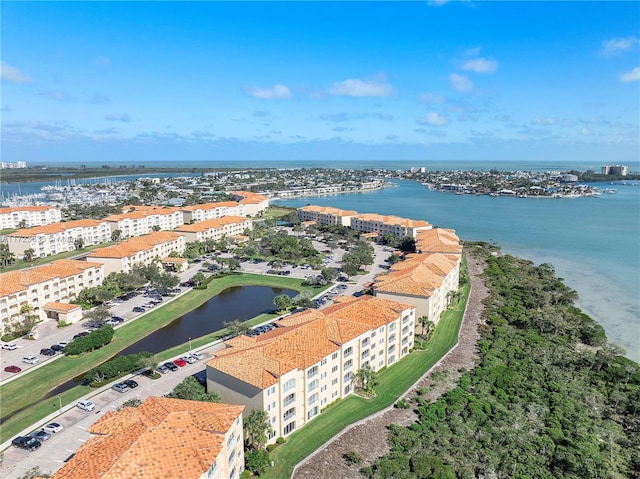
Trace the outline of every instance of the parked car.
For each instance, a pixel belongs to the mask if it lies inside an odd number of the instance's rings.
[[[28,364],[35,364],[39,362],[39,360],[37,357],[33,356],[27,356],[22,358],[22,362]]]
[[[54,356],[56,353],[56,351],[50,348],[45,348],[40,350],[40,354],[42,355],[49,356]]]
[[[158,372],[162,374],[165,374],[169,372],[170,370],[167,366],[163,365],[160,365],[157,369]]]
[[[204,354],[203,354],[199,352],[193,352],[192,351],[191,356],[197,360],[201,360],[205,358]]]
[[[70,344],[71,341],[60,341],[58,344],[64,348],[65,347],[69,344]]]
[[[60,344],[55,344],[51,346],[50,349],[56,352],[60,352],[63,351],[65,346],[64,346]]]
[[[164,362],[166,363],[162,364],[170,370],[173,371],[177,371],[178,369],[177,365],[172,362]]]
[[[63,426],[58,423],[53,422],[46,425],[42,428],[42,430],[48,433],[55,433],[59,432],[63,430]]]
[[[179,358],[175,360],[174,359],[174,364],[180,367],[182,367],[186,366],[187,362],[183,359]]]
[[[17,344],[13,343],[6,343],[2,344],[2,349],[7,350],[13,350],[17,349]]]
[[[190,364],[192,364],[196,362],[198,360],[190,354],[186,354],[179,358]]]
[[[35,450],[41,447],[41,442],[34,438],[19,436],[12,440],[12,445],[17,448],[19,448],[31,451]]]
[[[137,306],[132,309],[133,312],[141,313],[139,312],[143,312],[146,310],[142,307]]]
[[[125,380],[124,383],[125,384],[130,388],[132,389],[138,387],[138,383],[135,381],[131,379],[127,379],[129,380]]]
[[[124,383],[117,383],[112,386],[112,389],[120,393],[124,393],[128,391],[129,389],[129,387]]]
[[[21,372],[21,368],[18,367],[14,365],[11,365],[4,368],[5,373],[6,372],[17,373]]]
[[[92,411],[96,408],[95,404],[90,401],[84,400],[79,400],[76,405],[78,408],[88,412]]]
[[[39,430],[31,433],[29,435],[30,438],[33,438],[41,442],[43,442],[51,438],[51,434],[46,432],[43,430]]]

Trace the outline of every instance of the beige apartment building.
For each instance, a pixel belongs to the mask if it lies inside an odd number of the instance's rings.
[[[87,259],[94,262],[101,263],[104,267],[104,274],[108,275],[114,272],[130,272],[135,264],[148,265],[167,257],[174,251],[181,254],[185,248],[185,239],[180,233],[162,231],[150,233],[148,235],[132,238],[110,247],[99,248],[88,253]]]
[[[11,322],[21,320],[21,307],[28,304],[33,310],[34,314],[38,314],[43,321],[47,319],[44,309],[48,303],[67,303],[74,300],[82,289],[101,286],[104,276],[103,265],[98,263],[74,260],[58,260],[49,264],[29,269],[9,272],[0,274],[0,314],[2,330]],[[58,309],[70,311],[76,308],[62,308],[58,305]],[[49,304],[48,309],[55,309],[56,305]]]
[[[89,427],[89,431],[92,435],[52,477],[52,479],[120,479],[126,478],[147,479],[169,478],[176,479],[238,479],[244,469],[243,420],[243,406],[176,399],[172,398],[149,397],[137,407],[126,407],[117,411],[108,411]]]
[[[425,221],[408,219],[389,215],[369,214],[362,214],[351,217],[350,227],[355,230],[368,235],[370,237],[375,237],[380,243],[385,235],[391,235],[397,238],[401,238],[406,237],[415,238],[419,232],[426,230],[431,229],[432,225]]]
[[[419,231],[416,237],[416,254],[408,254],[406,259],[393,265],[388,273],[376,277],[372,288],[376,297],[391,299],[415,305],[417,317],[427,316],[435,325],[439,321],[441,313],[448,307],[449,301],[448,292],[458,290],[462,247],[454,230],[439,228]]]
[[[342,210],[337,208],[312,205],[308,205],[297,209],[298,216],[302,222],[313,221],[326,226],[337,226],[335,225],[350,227],[351,225],[351,218],[358,214],[356,211],[348,210]]]
[[[247,215],[246,206],[247,205],[232,201],[222,202],[210,203],[187,206],[180,207],[180,210],[183,214],[183,222],[186,224],[221,218],[225,216],[241,216],[243,217]]]
[[[187,243],[197,241],[205,241],[209,239],[218,241],[224,237],[239,236],[243,234],[246,229],[252,229],[252,222],[249,218],[238,216],[227,216],[217,219],[210,219],[187,225],[183,225],[176,229],[176,232],[183,235]]]
[[[120,230],[122,238],[129,238],[144,235],[157,230],[165,231],[174,229],[184,224],[184,217],[182,211],[176,208],[160,208],[142,207],[140,210],[136,209],[135,211],[116,215],[111,215],[104,219],[110,225],[111,231]]]
[[[18,257],[22,258],[26,249],[33,249],[35,257],[42,257],[75,250],[79,241],[85,246],[89,246],[111,241],[111,230],[107,221],[86,219],[80,220],[56,223],[30,228],[21,229],[5,236],[10,251]]]
[[[273,432],[268,442],[274,442],[277,437],[285,437],[313,419],[329,404],[354,392],[357,371],[368,366],[375,370],[391,365],[410,352],[414,340],[415,308],[407,304],[368,296],[356,297],[338,297],[333,305],[321,311],[309,310],[291,315],[278,321],[275,329],[255,337],[240,335],[226,342],[226,348],[216,353],[216,357],[207,362],[207,390],[220,393],[224,401],[246,405],[247,410],[261,409],[267,412]]]
[[[266,196],[248,191],[235,191],[231,192],[232,198],[240,204],[245,206],[246,210],[246,215],[254,217],[259,216],[269,207],[269,200]]]
[[[61,221],[61,211],[59,208],[47,206],[23,206],[19,207],[0,208],[0,229],[7,229],[20,228],[23,221],[25,227],[43,226]]]

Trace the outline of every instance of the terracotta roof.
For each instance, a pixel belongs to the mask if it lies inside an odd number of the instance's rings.
[[[198,479],[206,472],[222,450],[224,437],[245,408],[243,406],[165,398],[149,397],[138,407],[126,407],[119,411],[109,411],[90,427],[89,432],[96,435],[90,438],[61,469],[54,474],[52,479],[121,479],[129,478],[146,479]]]
[[[455,234],[455,230],[439,228],[432,228],[434,229],[425,230],[418,232],[416,236],[416,250],[423,253],[452,253],[461,254],[462,250],[458,236]]]
[[[150,249],[159,244],[174,241],[182,236],[178,233],[163,231],[149,233],[146,235],[135,237],[113,246],[109,247],[95,249],[88,254],[88,257],[105,258],[120,258],[129,257],[146,250]]]
[[[188,225],[182,225],[176,228],[175,231],[182,232],[203,232],[212,229],[218,229],[222,228],[226,225],[233,224],[241,224],[251,220],[240,216],[225,216],[220,218],[215,218],[198,222]]]
[[[64,222],[53,223],[46,225],[33,227],[31,228],[20,229],[10,234],[9,236],[18,237],[31,237],[40,234],[51,234],[60,233],[70,229],[79,228],[85,228],[98,226],[104,223],[104,221],[88,219],[82,219],[84,220],[79,220]]]
[[[208,366],[239,379],[260,389],[264,389],[278,382],[279,376],[295,369],[303,370],[317,363],[325,357],[340,349],[340,345],[384,324],[388,323],[398,318],[403,310],[413,308],[413,306],[370,296],[357,298],[336,298],[337,304],[320,311],[316,310],[308,310],[288,316],[278,321],[275,329],[258,336],[250,337],[243,335],[233,338],[225,343],[227,348],[217,352],[215,357],[207,362]]]
[[[449,254],[434,253],[432,254],[409,254],[405,260],[394,264],[388,274],[376,276],[374,287],[376,291],[419,296],[430,297],[436,289],[442,285],[447,274],[460,262],[460,256]]]
[[[428,222],[420,220],[415,220],[388,215],[380,215],[378,214],[368,213],[366,214],[362,214],[355,216],[355,219],[370,222],[378,222],[389,225],[399,225],[408,228],[422,228],[432,226]]]
[[[337,216],[353,216],[359,214],[353,210],[344,210],[332,207],[326,206],[308,205],[297,209],[304,211],[315,212],[322,214],[332,215]]]
[[[81,308],[81,306],[77,304],[64,303],[58,302],[47,302],[43,307],[43,309],[51,311],[64,312],[69,312]]]
[[[58,210],[59,208],[51,206],[21,206],[17,207],[10,207],[0,208],[0,214],[10,214],[14,212],[30,211],[34,212],[39,211],[46,211],[54,209]]]
[[[29,286],[47,281],[56,278],[63,278],[75,275],[80,273],[87,269],[96,268],[102,268],[102,264],[98,263],[75,260],[58,260],[48,264],[33,268],[9,272],[0,274],[0,296],[3,296],[26,290]]]
[[[189,261],[188,260],[187,258],[165,257],[160,260],[164,263],[170,263],[181,264]]]
[[[178,208],[182,211],[189,211],[206,210],[210,210],[223,207],[237,207],[237,203],[232,201],[227,201],[225,202],[220,202],[208,203],[185,206]]]
[[[267,197],[253,192],[247,191],[235,191],[231,193],[242,198],[238,203],[245,204],[251,204],[260,203],[267,200]]]
[[[174,207],[163,207],[152,205],[153,206],[145,205],[126,205],[121,208],[123,213],[128,213],[131,209],[135,212],[146,211],[174,211],[178,209]]]
[[[140,219],[154,215],[163,216],[169,216],[174,214],[180,211],[176,208],[153,208],[147,207],[146,209],[138,210],[128,213],[126,213],[111,215],[105,218],[105,221],[117,222],[122,221],[128,219],[132,220],[135,219]]]

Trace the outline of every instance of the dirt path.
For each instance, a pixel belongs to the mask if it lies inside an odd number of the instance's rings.
[[[388,427],[391,423],[407,426],[414,422],[417,418],[412,409],[397,409],[392,407],[351,426],[297,466],[292,476],[295,479],[335,479],[360,478],[359,466],[348,466],[342,455],[353,450],[359,452],[364,459],[363,466],[389,452],[387,440]],[[458,371],[462,368],[470,369],[474,366],[478,336],[477,328],[484,308],[482,302],[488,292],[480,275],[484,269],[484,263],[466,254],[471,284],[471,292],[463,320],[458,343],[444,358],[422,377],[415,387],[405,397],[410,398],[416,395],[415,389],[426,387],[429,392],[423,396],[433,401],[455,385],[460,375]]]

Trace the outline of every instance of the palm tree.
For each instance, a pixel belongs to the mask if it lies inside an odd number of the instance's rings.
[[[78,249],[82,249],[84,245],[84,239],[81,237],[79,237],[75,239],[74,244],[75,248]]]
[[[261,409],[255,409],[243,421],[243,430],[246,444],[248,448],[256,450],[263,449],[268,439],[268,434],[272,432],[272,430],[267,412]]]
[[[418,321],[422,327],[421,343],[421,347],[423,347],[423,342],[425,339],[428,341],[433,333],[435,328],[435,324],[426,316],[421,316]]]
[[[36,251],[32,248],[29,248],[24,251],[24,261],[29,262],[31,262],[33,259],[35,252]]]
[[[3,267],[13,262],[15,258],[15,255],[9,249],[8,245],[5,243],[1,243],[0,246],[0,263]]]
[[[120,229],[116,229],[112,232],[111,236],[111,240],[114,241],[119,241],[122,235],[122,231]]]

